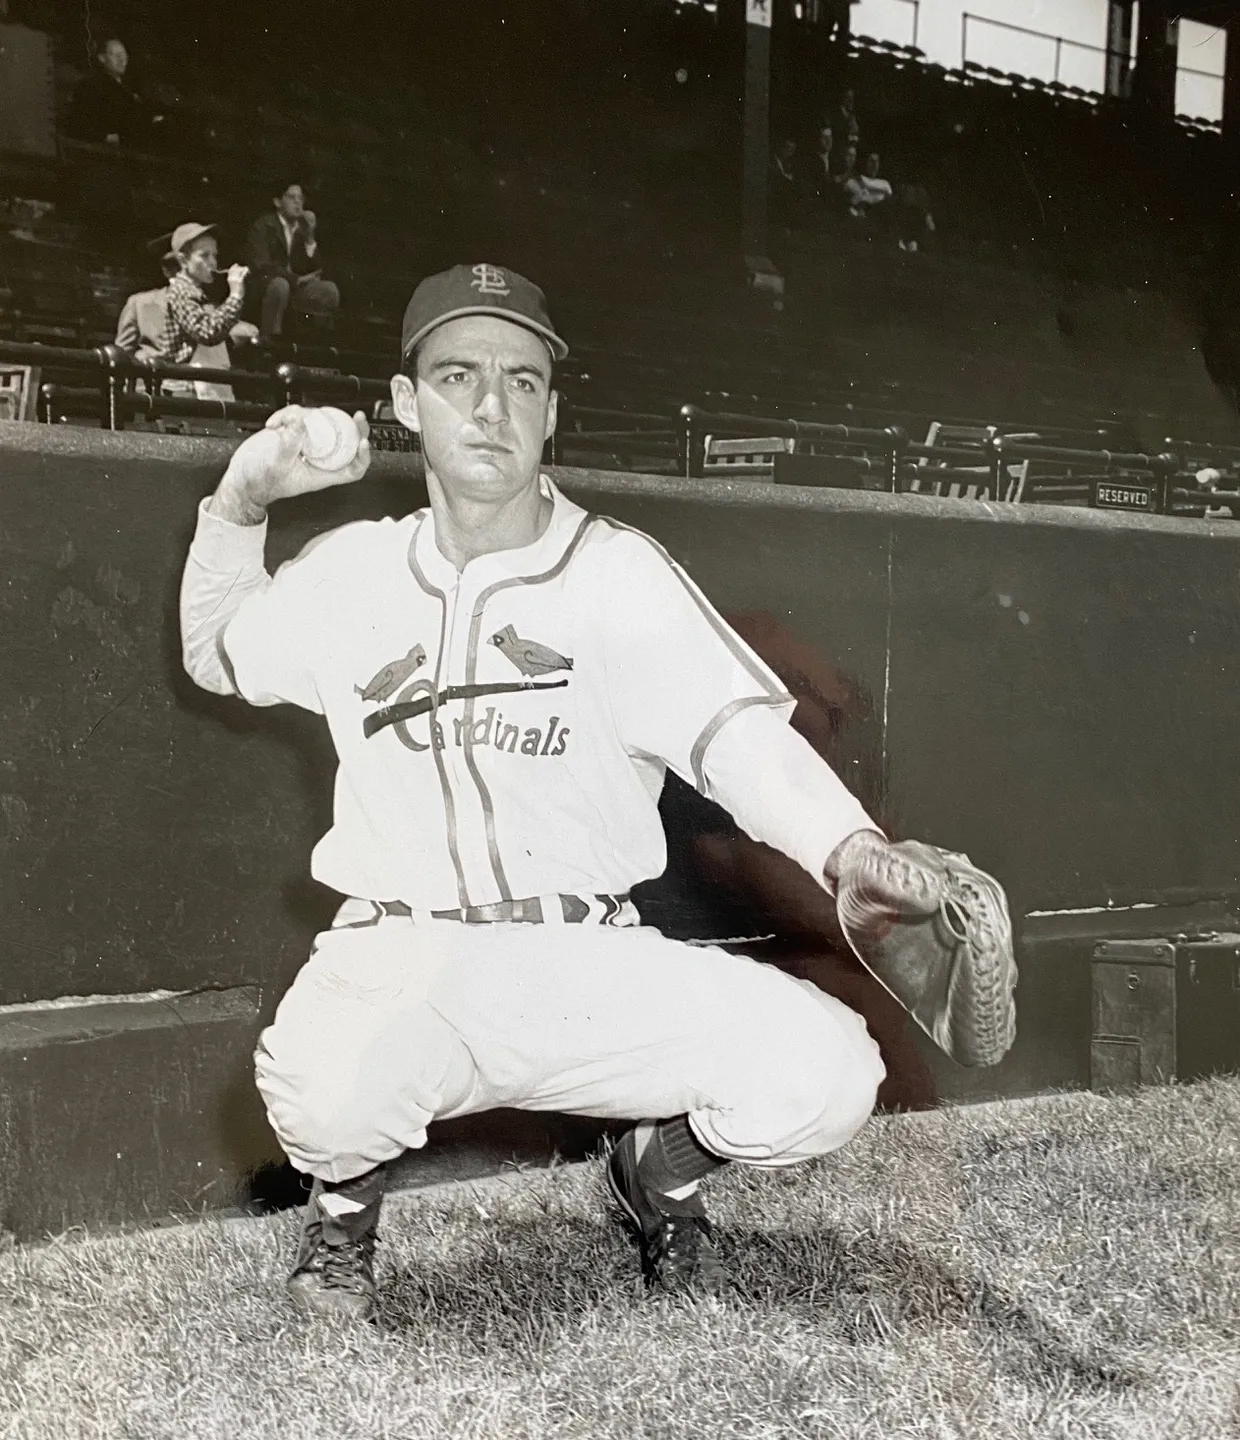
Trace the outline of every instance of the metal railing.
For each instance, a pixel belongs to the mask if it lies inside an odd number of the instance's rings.
[[[769,439],[790,439],[806,446],[826,462],[840,462],[882,478],[882,487],[890,493],[908,493],[941,484],[971,482],[994,500],[1015,490],[1018,498],[1034,502],[1041,498],[1091,507],[1142,510],[1154,514],[1201,517],[1209,510],[1223,510],[1240,517],[1240,489],[1204,489],[1195,479],[1192,462],[1170,450],[1156,454],[1091,447],[1049,445],[984,427],[976,444],[931,445],[912,442],[899,425],[881,428],[809,423],[706,410],[688,404],[680,409],[679,469],[686,478],[726,477],[730,467],[725,463],[713,472],[708,468],[707,441],[729,436],[754,438],[755,451],[767,449]],[[1212,448],[1178,442],[1182,452],[1197,455]],[[1240,483],[1240,461],[1223,477],[1234,485]],[[1018,468],[1026,474],[1017,487],[1012,480]],[[779,467],[774,460],[769,468],[773,476]]]
[[[683,405],[674,414],[650,409],[579,406],[565,399],[548,456],[549,463],[565,463],[566,453],[649,460],[688,479],[728,474],[729,464],[708,467],[707,442],[729,437],[754,440],[755,452],[772,440],[791,441],[785,452],[822,460],[839,473],[872,477],[872,487],[899,494],[964,484],[991,497],[1143,509],[1153,514],[1202,516],[1210,510],[1240,515],[1240,448],[1171,439],[1161,454],[1109,449],[1105,430],[1075,432],[1084,444],[1048,444],[1026,433],[1005,434],[999,426],[977,426],[977,440],[953,438],[946,444],[912,442],[902,425],[869,426],[773,417]],[[266,373],[137,360],[111,344],[88,349],[0,341],[0,359],[76,376],[75,383],[46,382],[39,386],[40,417],[49,424],[75,416],[90,416],[108,430],[123,430],[131,419],[204,418],[258,428],[275,409],[288,403],[350,403],[369,414],[375,450],[417,451],[418,438],[390,419],[388,384],[321,367],[286,362]],[[164,380],[202,380],[233,385],[249,397],[227,401],[161,391]],[[1195,472],[1205,463],[1216,471],[1215,489],[1201,484]],[[733,468],[753,474],[764,466],[745,464]],[[1030,478],[1014,486],[1017,471]]]
[[[283,362],[273,372],[255,372],[231,368],[174,364],[157,359],[139,359],[111,344],[88,349],[0,341],[0,360],[41,369],[73,371],[95,379],[91,388],[42,384],[41,396],[51,393],[74,406],[70,413],[84,414],[81,403],[85,395],[94,398],[93,410],[103,428],[121,431],[135,410],[152,417],[155,413],[209,415],[225,419],[251,420],[261,411],[264,416],[281,405],[304,403],[310,396],[339,403],[355,402],[359,407],[384,403],[390,396],[388,383],[317,366]],[[254,400],[211,400],[162,392],[165,380],[229,385],[258,398]]]
[[[1047,32],[998,20],[964,11],[961,17],[961,62],[963,66],[969,62],[968,43],[970,25],[992,28],[1054,42],[1052,84],[1060,83],[1064,47],[1102,56],[1104,68],[1107,60],[1123,53]],[[1106,88],[1100,84],[1099,90]]]
[[[1218,108],[1221,115],[1226,84],[1225,77],[1217,72],[1202,70],[1194,67],[1178,65],[1177,74],[1190,75],[1213,82],[1219,93],[1219,101]],[[1191,115],[1186,111],[1177,111],[1177,119],[1194,124],[1207,130],[1221,131],[1221,119]]]
[[[868,458],[871,450],[880,455],[889,492],[899,491],[908,466],[930,464],[934,467],[917,472],[922,476],[952,475],[956,472],[975,474],[979,467],[985,467],[996,489],[1002,484],[1006,466],[1024,460],[1026,450],[1068,457],[1086,453],[1094,462],[1106,457],[1120,458],[1120,453],[1094,447],[1083,451],[1061,447],[1020,445],[995,427],[979,427],[979,443],[933,444],[911,441],[903,426],[870,427],[759,417],[731,412],[711,412],[692,405],[681,406],[680,455],[683,474],[688,478],[702,478],[707,472],[706,439],[733,436],[784,438],[813,447],[829,446],[832,458],[857,458],[858,449]]]
[[[120,432],[132,421],[155,422],[184,419],[208,420],[245,427],[259,427],[274,410],[286,404],[329,403],[364,410],[371,424],[372,449],[394,451],[418,450],[418,438],[390,417],[390,384],[332,368],[286,361],[270,372],[166,363],[157,359],[137,359],[113,345],[83,348],[0,341],[0,361],[27,365],[40,372],[37,413],[44,423],[60,423],[73,418],[94,419],[102,428]],[[578,455],[598,454],[658,460],[662,469],[673,468],[677,451],[677,422],[671,406],[666,412],[579,405],[562,396],[557,430],[548,448],[548,463],[562,463],[566,448]],[[233,387],[240,398],[220,399],[164,390],[164,381],[204,381]],[[69,377],[66,383],[41,378],[48,371]]]
[[[912,11],[912,35],[907,48],[916,49],[918,45],[920,30],[920,18],[921,0],[894,0],[894,3],[902,4]],[[875,42],[881,46],[888,43],[880,40]]]
[[[1123,51],[1072,39],[1061,35],[987,17],[964,11],[961,17],[961,68],[983,69],[998,69],[970,60],[969,51],[970,26],[982,26],[1053,43],[1052,84],[1060,85],[1063,59],[1065,49],[1099,56],[1102,60],[1103,70],[1102,82],[1096,87],[1100,94],[1106,89],[1105,77],[1106,67],[1113,59],[1128,61],[1131,57]],[[1177,63],[1177,73],[1194,76],[1214,82],[1221,90],[1225,84],[1224,76],[1214,71],[1209,71]],[[1217,121],[1206,121],[1207,126],[1217,126]]]
[[[771,419],[731,412],[709,412],[692,404],[680,407],[679,460],[682,474],[687,478],[702,478],[706,472],[705,442],[708,435],[764,436],[790,438],[799,441],[832,441],[838,444],[876,448],[887,456],[888,488],[894,492],[897,486],[899,459],[910,450],[907,434],[899,425],[881,428],[783,419]]]

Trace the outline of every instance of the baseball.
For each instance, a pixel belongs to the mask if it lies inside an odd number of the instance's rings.
[[[336,471],[346,468],[355,457],[360,441],[360,436],[356,425],[349,415],[334,407],[306,408],[301,414],[306,435],[302,450],[303,459],[316,468],[328,471]]]

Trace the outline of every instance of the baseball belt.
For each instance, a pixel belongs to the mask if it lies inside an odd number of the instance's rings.
[[[548,923],[545,907],[558,902],[563,922],[571,924],[585,923],[591,920],[604,924],[617,915],[629,899],[629,895],[596,895],[590,898],[604,906],[602,914],[598,914],[585,897],[562,893],[557,895],[502,901],[484,905],[430,911],[431,918],[456,921],[468,924],[525,923],[537,924]],[[411,917],[416,913],[404,902],[398,901],[377,902],[385,914],[401,917]]]

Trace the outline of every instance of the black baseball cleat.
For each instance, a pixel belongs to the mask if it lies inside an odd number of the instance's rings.
[[[641,1252],[644,1276],[648,1285],[672,1294],[717,1295],[724,1289],[726,1273],[713,1244],[711,1227],[701,1199],[696,1193],[685,1201],[670,1201],[647,1188],[639,1178],[635,1128],[627,1132],[615,1146],[607,1160],[607,1182],[611,1194],[637,1240]],[[665,1207],[674,1203],[675,1211]]]
[[[326,1185],[316,1178],[308,1198],[295,1265],[285,1287],[296,1310],[310,1317],[339,1320],[365,1320],[374,1316],[377,1300],[373,1260],[387,1167],[381,1166],[358,1178],[336,1185]]]

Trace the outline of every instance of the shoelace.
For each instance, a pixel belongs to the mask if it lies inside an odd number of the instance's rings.
[[[702,1240],[707,1238],[707,1233],[701,1222],[690,1216],[669,1215],[662,1220],[656,1265],[661,1269],[691,1274],[700,1267],[700,1247]]]
[[[363,1240],[336,1246],[321,1244],[317,1255],[325,1287],[364,1294],[374,1282],[371,1271],[375,1241],[373,1236]]]

